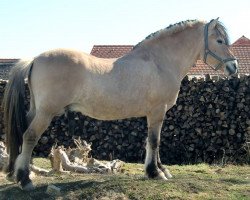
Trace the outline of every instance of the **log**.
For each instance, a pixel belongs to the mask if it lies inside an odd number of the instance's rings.
[[[58,147],[53,150],[53,156],[51,156],[51,164],[53,168],[54,171],[59,172],[64,172],[64,170],[73,172],[84,173],[89,173],[91,172],[87,167],[78,165],[70,162],[70,161],[65,151],[62,147]]]
[[[97,160],[93,158],[89,158],[88,156],[90,151],[91,151],[91,143],[88,144],[85,140],[81,140],[80,138],[74,140],[75,145],[76,143],[77,148],[72,149],[70,148],[66,149],[62,146],[56,147],[56,145],[55,144],[51,150],[50,157],[52,167],[54,171],[58,172],[62,172],[66,171],[82,173],[116,173],[120,171],[124,163],[122,161],[118,160],[114,160],[110,162],[102,162]]]

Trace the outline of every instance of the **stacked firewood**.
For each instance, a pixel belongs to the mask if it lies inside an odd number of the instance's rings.
[[[171,160],[179,159],[189,163],[195,163],[204,161],[209,163],[216,162],[240,162],[244,160],[249,160],[249,146],[248,142],[250,133],[249,129],[250,125],[250,77],[245,77],[240,79],[236,78],[228,80],[223,80],[213,81],[208,76],[205,81],[200,81],[194,79],[190,81],[184,80],[176,106],[167,113],[165,123],[163,130],[163,151],[167,152],[168,156]],[[167,141],[171,141],[169,144]]]
[[[250,76],[229,79],[213,78],[207,76],[202,79],[194,78],[190,80],[187,77],[183,80],[177,103],[173,108],[166,113],[165,119],[162,130],[160,152],[163,163],[170,164],[179,164],[204,162],[213,163],[224,163],[231,162],[236,163],[249,162],[250,114]],[[76,112],[67,112],[65,115],[55,118],[49,127],[43,135],[34,151],[34,155],[44,156],[48,155],[52,146],[55,142],[66,147],[74,147],[74,139],[80,137],[87,141],[92,142],[92,156],[98,159],[103,159],[107,160],[118,159],[131,162],[143,162],[145,155],[145,142],[147,130],[146,118],[137,118],[113,121],[101,121],[93,119]],[[0,138],[4,139],[2,120],[0,123]],[[0,83],[0,91],[3,84],[5,83]],[[0,101],[3,95],[0,94]],[[3,113],[0,113],[0,119]]]
[[[0,171],[4,170],[5,166],[6,167],[8,160],[8,155],[6,149],[6,148],[3,142],[0,141]]]
[[[3,116],[2,102],[4,94],[5,87],[7,82],[3,80],[0,80],[0,142],[2,139],[2,142],[5,138],[4,131]]]

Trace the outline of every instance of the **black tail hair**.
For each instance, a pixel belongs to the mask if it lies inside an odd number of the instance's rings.
[[[4,121],[6,138],[5,143],[6,141],[7,152],[9,155],[8,165],[5,169],[6,172],[9,173],[9,176],[13,176],[15,161],[17,157],[21,151],[21,146],[23,141],[22,137],[27,128],[26,114],[25,105],[25,78],[27,74],[30,70],[33,64],[32,61],[19,61],[14,67],[11,71],[9,80],[5,88],[3,103],[4,115]]]

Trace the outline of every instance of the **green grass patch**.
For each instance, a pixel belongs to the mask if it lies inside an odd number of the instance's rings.
[[[75,173],[63,174],[54,174],[46,177],[38,176],[33,178],[34,183],[37,187],[33,192],[23,192],[16,184],[6,181],[4,175],[0,173],[0,199],[19,199],[23,200],[30,199],[109,199],[146,199],[150,200],[165,199],[225,199],[225,200],[232,199],[250,199],[250,166],[237,166],[231,165],[223,167],[217,166],[210,166],[206,164],[177,166],[179,165],[167,166],[174,177],[168,181],[154,180],[149,180],[144,177],[143,164],[134,164],[126,163],[121,174],[79,174]],[[61,196],[51,196],[45,193],[46,189],[49,183],[61,188]],[[36,158],[33,164],[50,170],[50,163],[48,159]]]

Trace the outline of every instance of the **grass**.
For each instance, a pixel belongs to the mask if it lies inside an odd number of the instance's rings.
[[[250,200],[250,166],[239,166],[229,165],[225,167],[211,166],[205,164],[178,166],[170,166],[168,167],[174,176],[174,178],[168,181],[154,180],[149,180],[144,177],[143,172],[143,165],[139,164],[132,164],[126,163],[123,169],[124,173],[115,175],[99,174],[79,174],[75,173],[63,174],[55,174],[46,177],[38,176],[33,178],[36,189],[31,192],[25,192],[19,189],[17,185],[10,182],[6,181],[4,175],[0,173],[0,199],[18,200],[41,199],[90,199],[102,200],[115,199],[149,199],[147,200],[168,199],[221,199]],[[61,189],[61,194],[58,196],[49,195],[45,192],[49,184],[53,184]],[[33,162],[38,166],[49,169],[50,165],[47,159],[38,158]]]

